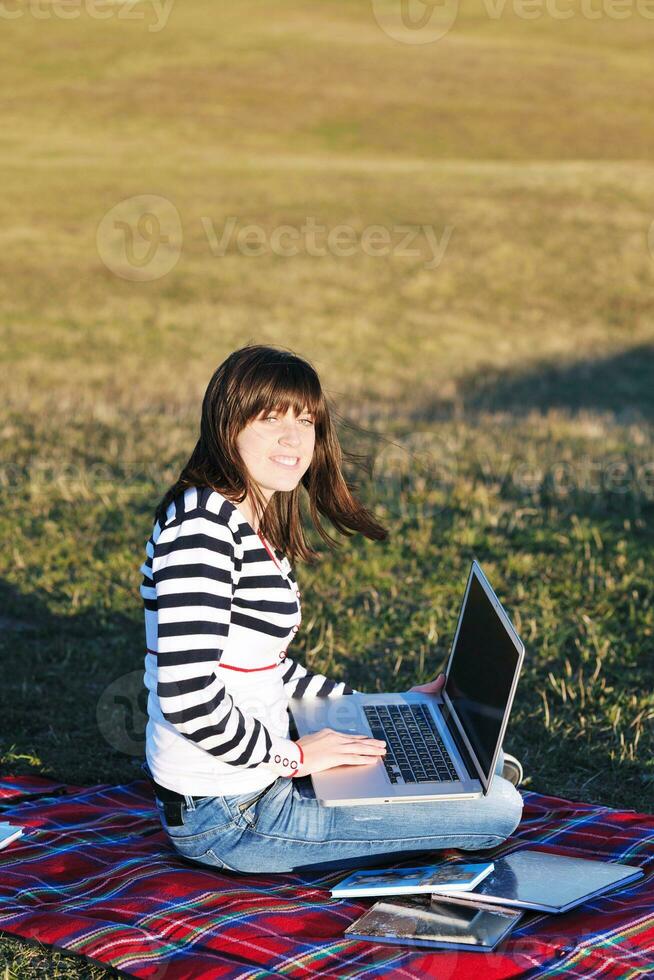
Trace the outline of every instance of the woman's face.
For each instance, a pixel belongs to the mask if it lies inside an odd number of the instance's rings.
[[[307,410],[296,416],[290,406],[285,415],[278,411],[271,410],[250,421],[237,436],[237,448],[252,480],[259,486],[267,501],[276,490],[290,491],[294,489],[311,463],[315,442],[314,418]]]

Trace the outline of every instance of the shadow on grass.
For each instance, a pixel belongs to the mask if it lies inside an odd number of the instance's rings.
[[[613,413],[619,422],[654,421],[654,345],[642,345],[594,360],[582,359],[566,365],[545,362],[526,372],[494,369],[479,369],[459,382],[456,400],[450,400],[437,397],[416,405],[412,419],[446,419],[454,416],[474,418],[483,413],[504,412],[520,417],[532,411],[564,410],[573,415],[583,411]]]
[[[136,767],[143,757],[145,724],[147,720],[147,692],[143,686],[143,624],[125,615],[103,611],[101,620],[92,609],[68,616],[56,614],[48,608],[47,599],[37,593],[23,594],[13,585],[0,580],[0,654],[4,662],[2,766],[4,773],[35,773],[81,784],[133,779]]]

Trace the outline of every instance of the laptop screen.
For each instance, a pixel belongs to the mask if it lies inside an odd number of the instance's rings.
[[[486,778],[490,778],[494,757],[521,654],[473,567],[470,584],[449,664],[447,684],[445,690],[460,721]]]

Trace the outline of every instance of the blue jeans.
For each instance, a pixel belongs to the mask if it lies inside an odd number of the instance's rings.
[[[451,848],[468,851],[493,847],[505,841],[519,824],[523,804],[521,795],[512,784],[497,774],[486,797],[454,801],[325,807],[317,803],[309,777],[279,777],[263,791],[235,796],[209,797],[194,803],[190,796],[181,807],[183,825],[168,827],[162,803],[156,800],[161,823],[175,851],[186,860],[224,870],[252,874],[359,868]],[[502,771],[502,752],[495,772]]]

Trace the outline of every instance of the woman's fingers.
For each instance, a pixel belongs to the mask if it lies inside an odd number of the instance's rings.
[[[380,757],[377,755],[370,755],[366,756],[364,755],[348,754],[337,764],[352,765],[360,765],[369,764]]]
[[[334,732],[333,734],[340,736],[338,742],[339,747],[352,746],[361,747],[365,746],[367,751],[371,747],[378,749],[381,748],[386,748],[386,741],[375,739],[367,735],[350,733]]]
[[[367,737],[363,739],[359,739],[349,738],[343,741],[339,744],[346,745],[350,744],[358,746],[385,746],[386,744],[385,740],[375,739],[371,737]]]
[[[383,740],[370,737],[363,740],[348,740],[341,744],[349,744],[359,746],[385,746],[386,742]]]
[[[387,751],[385,745],[378,743],[374,744],[358,743],[344,743],[341,748],[341,751],[345,751],[349,754],[355,754],[378,755],[383,754]]]

